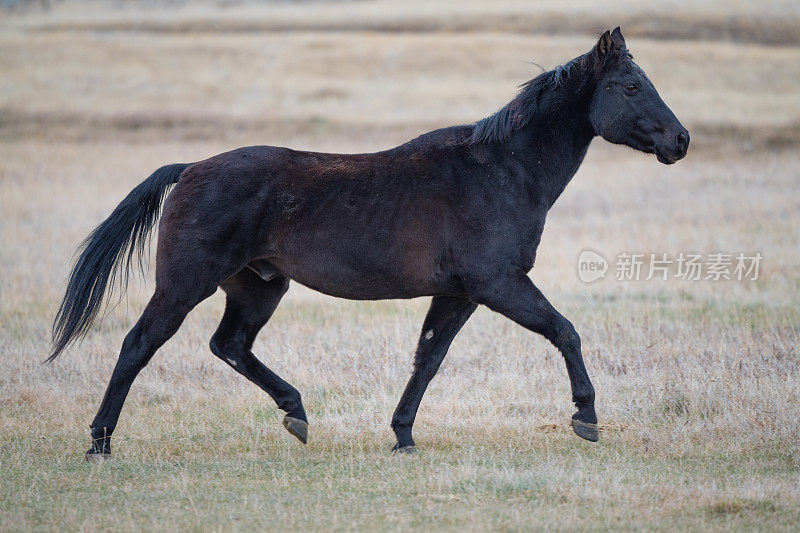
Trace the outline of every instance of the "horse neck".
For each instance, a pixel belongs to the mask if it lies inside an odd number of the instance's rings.
[[[595,134],[589,120],[589,105],[594,89],[593,81],[574,75],[559,87],[551,87],[548,91],[558,91],[543,99],[547,105],[542,106],[537,112],[535,117],[525,126],[514,132],[508,142],[511,151],[527,170],[526,185],[532,200],[538,204],[543,202],[548,210],[562,193],[571,179],[577,171]]]

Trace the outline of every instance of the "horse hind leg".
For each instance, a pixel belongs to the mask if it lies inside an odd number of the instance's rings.
[[[135,379],[139,373],[148,363],[156,351],[176,332],[191,309],[201,301],[210,295],[214,291],[200,291],[196,289],[183,292],[179,292],[174,286],[167,285],[168,289],[157,288],[139,320],[126,336],[105,394],[96,416],[91,424],[92,446],[86,453],[86,460],[109,458],[111,451],[111,436],[117,424],[124,402]]]
[[[268,368],[255,357],[250,350],[259,331],[269,320],[289,286],[289,279],[278,276],[266,281],[250,270],[246,268],[224,282],[220,286],[227,295],[225,312],[218,328],[210,342],[211,351],[235,370],[264,390],[286,414],[283,423],[287,430],[305,444],[307,442],[308,424],[300,393],[292,386]]]

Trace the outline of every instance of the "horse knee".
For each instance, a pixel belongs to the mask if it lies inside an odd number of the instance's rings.
[[[566,354],[580,353],[581,347],[581,342],[580,337],[574,327],[569,321],[565,320],[566,321],[557,328],[555,338],[552,343],[563,353]]]

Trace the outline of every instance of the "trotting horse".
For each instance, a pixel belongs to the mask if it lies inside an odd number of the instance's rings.
[[[413,451],[412,425],[425,390],[436,373],[455,335],[481,303],[552,342],[563,354],[577,411],[570,420],[576,435],[593,442],[598,440],[594,390],[582,360],[580,339],[572,324],[551,305],[529,277],[548,211],[575,174],[595,136],[654,155],[668,165],[686,155],[690,136],[661,98],[645,74],[633,61],[619,28],[604,32],[590,51],[524,84],[516,97],[496,113],[476,123],[435,130],[395,148],[377,153],[349,155],[307,152],[268,146],[243,147],[194,164],[174,164],[162,167],[135,188],[85,240],[54,323],[52,361],[69,344],[84,335],[105,300],[104,293],[117,274],[125,281],[136,256],[140,262],[163,202],[157,250],[155,291],[139,320],[125,338],[107,390],[91,427],[92,444],[86,459],[104,458],[111,453],[111,437],[132,382],[160,346],[176,332],[189,311],[220,288],[227,294],[225,313],[209,344],[212,352],[271,396],[285,413],[284,427],[305,444],[309,427],[299,391],[260,362],[251,351],[256,335],[273,313],[292,280],[328,295],[361,300],[434,297],[423,324],[412,374],[391,421],[397,440],[394,450]]]

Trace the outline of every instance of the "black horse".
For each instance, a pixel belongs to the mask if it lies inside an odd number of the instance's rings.
[[[433,296],[417,347],[413,373],[392,418],[397,450],[413,451],[412,426],[423,394],[440,365],[452,340],[480,303],[550,340],[563,353],[577,410],[570,423],[580,438],[598,440],[594,390],[583,364],[579,335],[529,279],[547,212],[576,172],[594,136],[656,155],[660,162],[670,164],[686,156],[690,136],[661,98],[643,71],[633,62],[619,28],[604,33],[589,52],[524,84],[516,98],[493,115],[474,124],[434,130],[396,148],[371,154],[347,155],[305,152],[270,146],[243,147],[194,164],[173,164],[161,168],[134,189],[85,240],[54,323],[52,361],[69,344],[84,334],[104,302],[106,289],[119,272],[125,282],[135,257],[140,260],[169,186],[177,184],[165,201],[159,229],[155,291],[138,322],[127,334],[101,406],[91,426],[92,442],[87,459],[106,457],[124,400],[135,378],[159,347],[177,331],[189,311],[221,287],[228,297],[223,318],[209,345],[212,352],[271,396],[285,415],[284,426],[305,444],[309,427],[299,391],[258,361],[251,351],[256,334],[268,321],[292,280],[318,291],[342,298],[369,300]]]

